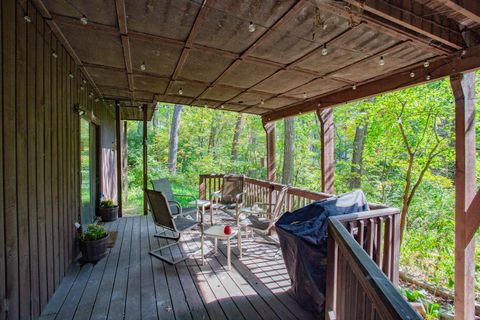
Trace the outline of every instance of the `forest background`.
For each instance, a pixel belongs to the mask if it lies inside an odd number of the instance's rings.
[[[351,103],[334,108],[335,146],[335,190],[338,194],[361,188],[370,202],[382,203],[405,210],[408,218],[401,248],[401,269],[414,277],[443,288],[454,289],[454,172],[455,166],[454,101],[448,79],[383,95],[364,101]],[[176,193],[198,195],[198,174],[239,173],[265,180],[265,136],[260,117],[199,107],[191,107],[159,103],[152,120],[148,126],[148,180],[164,177],[170,178]],[[320,142],[319,123],[314,113],[310,113],[276,122],[277,181],[298,187],[320,192]],[[139,214],[143,207],[142,180],[142,122],[128,122],[124,179],[125,201],[128,214]],[[476,281],[477,301],[480,300],[480,249],[476,250]],[[479,111],[480,72],[476,73],[477,116]],[[477,145],[480,146],[480,121],[477,120]],[[477,182],[480,176],[480,158],[477,154]],[[477,249],[480,242],[477,235]]]

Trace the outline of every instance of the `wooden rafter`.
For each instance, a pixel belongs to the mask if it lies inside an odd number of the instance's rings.
[[[460,13],[464,16],[479,24],[480,24],[480,2],[477,0],[437,0],[447,6],[453,10]]]
[[[198,100],[209,88],[215,86],[222,78],[227,73],[235,68],[244,60],[259,46],[267,40],[277,29],[283,25],[296,14],[302,9],[307,2],[306,0],[301,0],[293,6],[282,16],[253,43],[241,54],[237,57],[235,61],[220,74],[211,84],[211,85],[202,92],[196,97],[194,101]],[[227,101],[223,102],[226,103],[232,101],[249,89],[243,89],[236,95]],[[257,83],[266,80],[263,79]]]
[[[379,30],[383,33],[387,34],[399,40],[410,40],[419,47],[436,53],[437,54],[443,54],[452,52],[451,48],[447,48],[442,44],[439,45],[435,43],[428,39],[424,36],[412,31],[412,30],[399,25],[393,25],[392,22],[383,18],[373,15],[369,12],[363,12],[361,18],[363,22],[375,29]],[[327,0],[316,0],[315,3],[322,9],[347,19],[351,18],[350,14],[344,9],[344,6],[335,1]]]
[[[197,34],[201,26],[202,25],[209,10],[207,3],[208,0],[203,0],[202,4],[196,17],[194,21],[184,46],[181,54],[178,60],[171,78],[168,85],[165,90],[164,94],[166,94],[177,79],[178,75],[180,74],[187,59],[192,45]]]
[[[455,72],[463,72],[480,68],[480,46],[464,49],[464,55],[460,52],[450,56],[440,58],[430,61],[430,68],[424,68],[423,63],[417,63],[411,66],[406,67],[375,78],[366,83],[357,86],[355,90],[348,88],[335,92],[328,93],[324,95],[289,105],[279,110],[276,110],[263,115],[264,121],[272,121],[287,117],[296,115],[307,112],[311,112],[320,107],[323,108],[337,105],[377,95],[383,93],[439,79],[447,76]],[[427,75],[431,77],[427,81]]]
[[[128,84],[131,98],[133,104],[134,96],[134,82],[132,73],[133,71],[131,55],[130,45],[128,33],[126,9],[124,0],[115,0],[117,18],[119,29],[121,35],[121,39],[125,64],[125,66],[127,73]]]
[[[100,97],[103,96],[102,95],[92,78],[88,71],[84,67],[81,60],[78,56],[61,30],[56,22],[52,20],[52,16],[45,4],[42,0],[32,0],[41,15],[46,21],[49,26],[58,39],[62,44],[73,59],[80,70],[83,74],[85,78]]]
[[[445,24],[431,20],[425,17],[425,12],[433,11],[419,4],[407,7],[408,3],[406,2],[398,6],[390,3],[384,0],[367,0],[363,1],[353,0],[345,0],[350,4],[361,7],[366,11],[402,27],[413,31],[455,49],[462,49],[465,45],[462,36],[458,29],[458,23],[445,17],[439,21],[448,21]],[[452,29],[452,25],[455,25],[456,29]],[[391,28],[396,28],[393,24]]]

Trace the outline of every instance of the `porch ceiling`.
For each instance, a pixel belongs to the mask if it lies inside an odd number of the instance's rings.
[[[480,6],[477,0],[417,0],[408,2],[397,0],[365,0],[359,8],[356,0],[336,1],[332,0],[234,1],[169,0],[163,1],[141,0],[70,1],[66,0],[34,0],[67,49],[74,55],[86,79],[91,82],[100,96],[130,105],[160,101],[187,104],[262,115],[268,120],[290,115],[296,110],[310,111],[317,106],[322,98],[351,91],[353,86],[357,88],[400,74],[404,77],[427,60],[433,64],[437,61],[454,61],[466,45],[461,31],[471,30],[475,42],[480,29]],[[426,76],[432,71],[432,79],[465,69],[461,67],[441,73],[426,68],[419,78],[402,82],[399,87],[427,81]],[[361,94],[353,95],[349,92],[344,99],[336,99],[335,103],[354,98],[361,98]],[[389,87],[377,86],[374,94],[394,89]],[[83,14],[89,20],[85,26],[80,20]],[[256,27],[254,33],[248,30],[251,21]],[[468,64],[468,68],[480,66],[478,62]],[[321,54],[325,45],[328,51],[326,55]],[[378,63],[382,57],[385,62],[383,66]]]

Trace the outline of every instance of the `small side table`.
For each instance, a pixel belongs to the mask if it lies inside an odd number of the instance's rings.
[[[196,218],[198,222],[198,216],[200,212],[200,215],[201,219],[200,220],[202,225],[204,223],[203,219],[205,212],[206,207],[208,207],[211,203],[210,201],[206,200],[195,200],[190,202],[189,201],[188,205],[193,207],[194,205],[197,209],[197,211]]]
[[[231,239],[237,235],[237,244],[240,254],[240,258],[242,257],[241,236],[240,232],[236,228],[232,228],[231,234],[227,235],[224,232],[224,225],[215,225],[210,227],[203,232],[201,236],[201,246],[202,266],[204,263],[204,238],[207,237],[214,238],[214,253],[217,254],[218,250],[218,239],[227,241],[227,270],[230,271],[231,269]]]

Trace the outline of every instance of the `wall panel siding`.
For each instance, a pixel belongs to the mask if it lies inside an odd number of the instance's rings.
[[[29,319],[38,316],[60,283],[68,267],[79,254],[73,222],[80,220],[80,157],[79,116],[73,107],[78,104],[93,111],[101,126],[101,148],[103,176],[108,181],[116,181],[111,175],[114,169],[114,154],[111,147],[114,142],[113,116],[110,109],[101,102],[96,102],[87,95],[93,88],[82,82],[83,76],[73,60],[51,30],[47,23],[32,3],[25,0],[1,0],[0,5],[0,73],[0,166],[0,319]],[[107,182],[107,192],[117,187]],[[26,14],[31,18],[30,23],[25,18]]]

